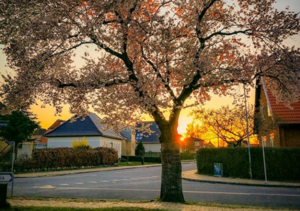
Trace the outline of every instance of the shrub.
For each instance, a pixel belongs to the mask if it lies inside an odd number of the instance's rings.
[[[186,150],[182,152],[181,155],[181,160],[194,160],[196,156],[197,155],[192,153],[188,150]]]
[[[146,162],[157,163],[161,163],[161,157],[144,157],[144,161]],[[139,156],[122,156],[122,159],[127,160],[128,157],[128,161],[134,161],[139,162],[141,161],[141,157]]]
[[[33,151],[31,159],[21,159],[15,162],[15,169],[18,171],[28,171],[36,169],[44,170],[62,168],[68,168],[88,166],[113,165],[118,159],[118,152],[111,148],[103,148],[99,147],[92,150],[67,148],[43,149],[37,149]]]
[[[197,152],[197,165],[198,173],[203,174],[209,175],[213,175],[213,163],[223,163],[223,175],[226,177],[249,178],[249,165],[248,148],[214,148],[210,149],[204,148],[206,149],[199,149]],[[268,180],[289,181],[300,181],[300,168],[295,167],[300,159],[300,148],[265,148],[265,152],[267,172],[267,176]],[[257,147],[258,148],[251,148],[251,152],[252,172],[253,179],[264,179],[264,167],[263,162],[262,149]]]
[[[92,149],[92,147],[90,147],[88,142],[84,136],[81,141],[79,141],[76,139],[75,138],[73,139],[72,148],[77,149]]]

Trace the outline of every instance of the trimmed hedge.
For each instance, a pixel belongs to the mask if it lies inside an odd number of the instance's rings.
[[[161,157],[144,157],[144,162],[159,163],[161,163]],[[128,161],[132,161],[133,163],[133,161],[137,162],[141,162],[141,157],[139,156],[122,156],[122,159],[127,160],[128,157]]]
[[[181,153],[181,160],[194,160],[196,158],[196,154],[194,153],[192,153],[188,151],[185,151]]]
[[[197,150],[197,167],[198,173],[208,175],[213,175],[213,163],[223,163],[223,177],[249,178],[249,165],[248,148],[205,148]],[[300,154],[300,148],[265,148],[265,156],[266,160],[267,176],[268,180],[287,181],[300,181],[300,170],[299,166]],[[252,173],[253,179],[264,179],[264,168],[263,161],[262,148],[256,147],[250,149],[251,155],[252,169]]]
[[[15,167],[16,171],[26,171],[42,169],[46,169],[69,168],[73,168],[75,167],[80,168],[84,166],[112,165],[117,162],[118,158],[117,151],[111,148],[103,148],[99,147],[91,150],[83,149],[64,148],[46,149],[41,149],[35,150],[32,154],[32,159],[21,159],[15,162]]]

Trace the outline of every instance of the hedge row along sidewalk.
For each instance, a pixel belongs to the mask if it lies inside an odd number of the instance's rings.
[[[210,149],[206,148],[197,150],[197,169],[200,174],[209,175],[213,175],[213,169],[214,163],[222,163],[223,167],[224,177],[228,177],[249,179],[249,163],[248,148],[239,147],[237,148],[214,148]],[[268,180],[277,181],[285,181],[300,182],[300,170],[299,166],[300,154],[300,148],[281,148],[265,147],[265,156],[267,175]],[[262,147],[254,147],[249,151],[251,152],[252,172],[252,179],[264,180],[264,169]]]
[[[58,176],[72,174],[87,173],[91,172],[108,171],[118,170],[127,169],[139,168],[143,168],[159,166],[162,164],[149,164],[151,165],[147,165],[129,166],[125,166],[107,167],[99,167],[84,169],[69,170],[53,171],[45,172],[27,173],[15,174],[14,177],[17,178],[24,178],[35,177],[54,176]]]

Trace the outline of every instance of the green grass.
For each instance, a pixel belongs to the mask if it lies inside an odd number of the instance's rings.
[[[165,211],[167,210],[157,209],[148,209],[144,208],[126,207],[107,208],[70,208],[52,207],[12,207],[8,209],[3,209],[6,211],[45,211],[43,210],[52,211]]]

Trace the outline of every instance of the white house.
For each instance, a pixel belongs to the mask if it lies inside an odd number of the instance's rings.
[[[87,141],[92,148],[101,147],[114,148],[118,152],[118,156],[121,157],[122,149],[122,141],[126,144],[126,138],[118,133],[114,131],[106,129],[102,123],[101,125],[101,120],[95,113],[91,113],[83,119],[79,118],[74,122],[72,122],[69,120],[65,122],[51,131],[45,134],[48,139],[47,148],[51,148],[72,147],[73,140],[76,139],[80,142],[84,136]]]

